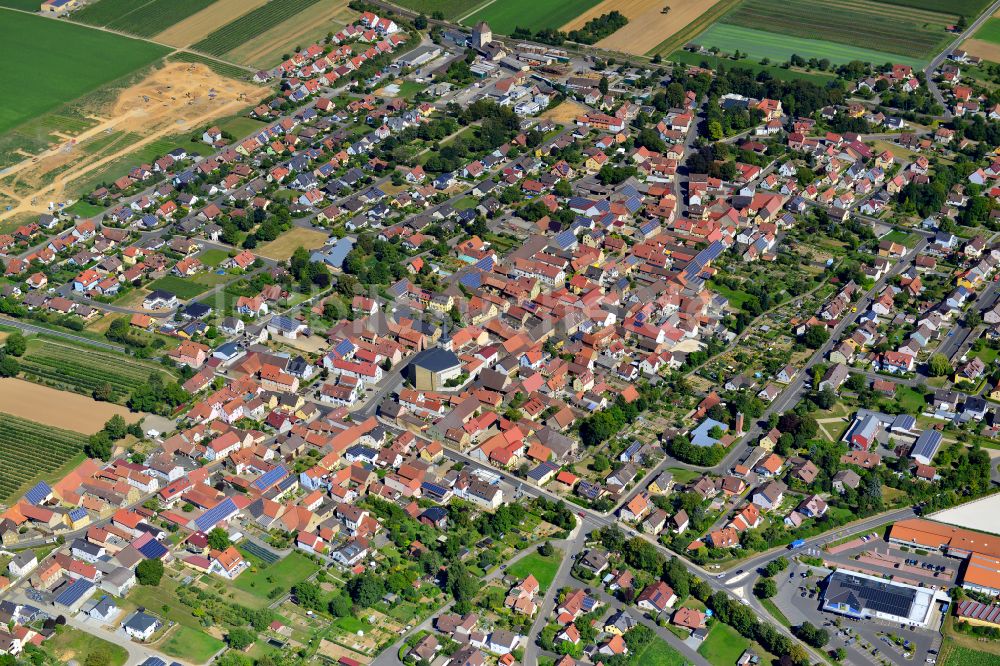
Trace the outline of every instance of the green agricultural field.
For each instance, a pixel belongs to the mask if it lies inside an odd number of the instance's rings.
[[[73,18],[80,22],[147,37],[158,33],[212,4],[215,0],[100,0],[73,14]]]
[[[40,2],[36,2],[35,0],[0,0],[0,7],[5,7],[34,12],[39,10]]]
[[[0,77],[7,90],[18,91],[18,103],[0,105],[0,134],[102,85],[119,78],[164,56],[170,50],[165,47],[81,26],[0,8],[0,40],[9,54],[31,54],[31,66],[25,66],[24,58],[10,57],[0,60]]]
[[[563,555],[557,550],[550,557],[545,557],[537,552],[532,553],[522,558],[508,568],[508,574],[521,580],[531,574],[538,580],[541,590],[546,590],[555,577]]]
[[[34,337],[29,340],[27,351],[20,361],[25,379],[49,385],[54,385],[87,395],[105,383],[109,383],[122,402],[137,387],[146,384],[151,373],[157,372],[163,374],[165,379],[174,379],[162,366],[129,358],[123,355],[87,346],[52,341],[44,338]]]
[[[974,33],[974,38],[1000,45],[1000,18],[990,18]]]
[[[927,59],[942,49],[954,37],[944,29],[958,19],[955,14],[888,5],[870,0],[830,0],[819,5],[812,0],[744,0],[736,8],[724,16],[721,23],[765,31],[784,36],[832,42],[865,50],[876,44],[879,51],[919,59]],[[821,51],[798,53],[804,57],[830,57]]]
[[[193,298],[208,290],[208,287],[195,281],[190,278],[183,278],[173,275],[168,275],[152,282],[147,286],[152,290],[161,289],[172,293],[182,300],[188,300]]]
[[[5,414],[0,414],[0,469],[4,470],[0,477],[0,501],[5,501],[41,475],[49,474],[81,454],[88,437],[83,434],[55,428]]]
[[[995,666],[1000,660],[1000,656],[986,652],[978,651],[961,646],[949,644],[946,642],[941,651],[944,658],[941,660],[942,666]]]
[[[511,34],[518,25],[535,31],[545,28],[559,28],[585,11],[598,4],[601,0],[506,0],[494,2],[466,17],[462,22],[471,26],[483,20],[487,21],[495,34]]]
[[[718,22],[696,38],[694,42],[707,48],[715,46],[728,54],[738,50],[746,54],[749,58],[757,60],[766,57],[773,61],[782,62],[788,60],[791,55],[796,54],[806,58],[812,57],[829,59],[833,64],[842,64],[855,60],[860,60],[880,64],[891,61],[914,65],[920,65],[919,59],[904,57],[878,51],[873,51],[827,41],[795,37]]]
[[[319,0],[270,0],[268,3],[241,16],[211,33],[204,39],[194,44],[191,48],[212,55],[219,56],[242,45],[288,18],[314,5]]]
[[[930,11],[962,15],[971,20],[980,14],[990,2],[989,0],[881,0],[882,3]]]
[[[484,4],[487,0],[475,0],[471,3],[467,0],[399,0],[393,4],[418,12],[424,13],[428,18],[435,12],[441,12],[445,19],[449,20],[462,17],[477,6]]]

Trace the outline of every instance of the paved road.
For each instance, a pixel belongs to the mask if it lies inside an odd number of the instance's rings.
[[[42,333],[59,337],[79,343],[123,353],[127,351],[124,347],[111,343],[95,340],[59,330],[57,330],[35,325],[23,320],[14,319],[4,316],[0,316],[0,324],[15,327],[26,333],[37,334]]]
[[[948,120],[952,119],[952,114],[948,109],[944,98],[939,88],[933,80],[933,76],[936,71],[943,63],[951,52],[957,48],[964,40],[968,38],[990,17],[1000,8],[1000,0],[994,2],[973,21],[962,34],[957,37],[925,67],[924,72],[928,89],[937,101],[944,109],[943,119]]]

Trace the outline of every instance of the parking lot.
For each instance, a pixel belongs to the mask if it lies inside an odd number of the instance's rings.
[[[826,650],[844,648],[847,652],[845,663],[865,663],[906,664],[926,663],[926,659],[935,657],[927,651],[939,649],[940,639],[936,625],[931,629],[914,629],[879,620],[859,620],[821,610],[822,598],[822,582],[830,570],[811,567],[793,562],[787,571],[774,577],[779,590],[773,600],[793,626],[807,621],[828,631],[831,638]]]

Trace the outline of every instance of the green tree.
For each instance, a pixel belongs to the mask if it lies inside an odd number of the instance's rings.
[[[773,578],[762,578],[754,585],[753,592],[758,598],[765,599],[771,598],[777,594],[777,586]]]
[[[330,599],[329,606],[329,610],[332,615],[336,617],[346,617],[351,615],[352,609],[350,598],[342,594],[336,594]]]
[[[150,586],[155,586],[159,585],[164,573],[164,566],[162,561],[158,559],[148,559],[139,563],[136,568],[136,579],[141,585]]]
[[[803,336],[803,343],[807,346],[813,349],[817,349],[829,340],[829,333],[825,326],[819,325],[809,326]]]
[[[366,573],[352,579],[347,586],[347,590],[354,602],[360,607],[365,608],[372,606],[375,603],[385,594],[385,583],[381,577],[371,574]]]
[[[938,353],[931,355],[928,364],[928,373],[932,376],[936,377],[941,376],[948,376],[954,371],[949,360],[945,355]]]
[[[6,341],[5,348],[6,352],[12,356],[19,357],[25,354],[27,342],[25,337],[20,331],[15,331],[10,334]]]
[[[292,592],[299,605],[306,609],[315,610],[320,610],[323,605],[322,595],[319,586],[310,582],[302,582],[292,588]]]
[[[210,548],[221,551],[227,549],[231,544],[231,543],[228,533],[223,529],[219,527],[216,527],[211,530],[207,536],[208,544]]]
[[[20,371],[20,366],[15,357],[14,357],[5,353],[0,355],[0,377],[14,377],[18,375]]]
[[[114,441],[122,439],[128,434],[128,425],[121,414],[115,414],[104,424],[103,431],[107,433],[110,438]]]
[[[105,431],[102,430],[89,437],[88,441],[84,445],[84,452],[88,457],[100,459],[107,462],[110,459],[113,448],[113,442]]]
[[[255,633],[247,628],[239,627],[235,627],[230,629],[226,637],[227,642],[232,649],[237,650],[243,650],[255,642],[257,638]]]

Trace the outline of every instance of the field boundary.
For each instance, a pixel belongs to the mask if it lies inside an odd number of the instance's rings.
[[[664,56],[674,52],[693,40],[713,24],[718,21],[733,8],[741,2],[741,0],[720,0],[694,21],[675,33],[645,54],[649,56],[659,55]]]

